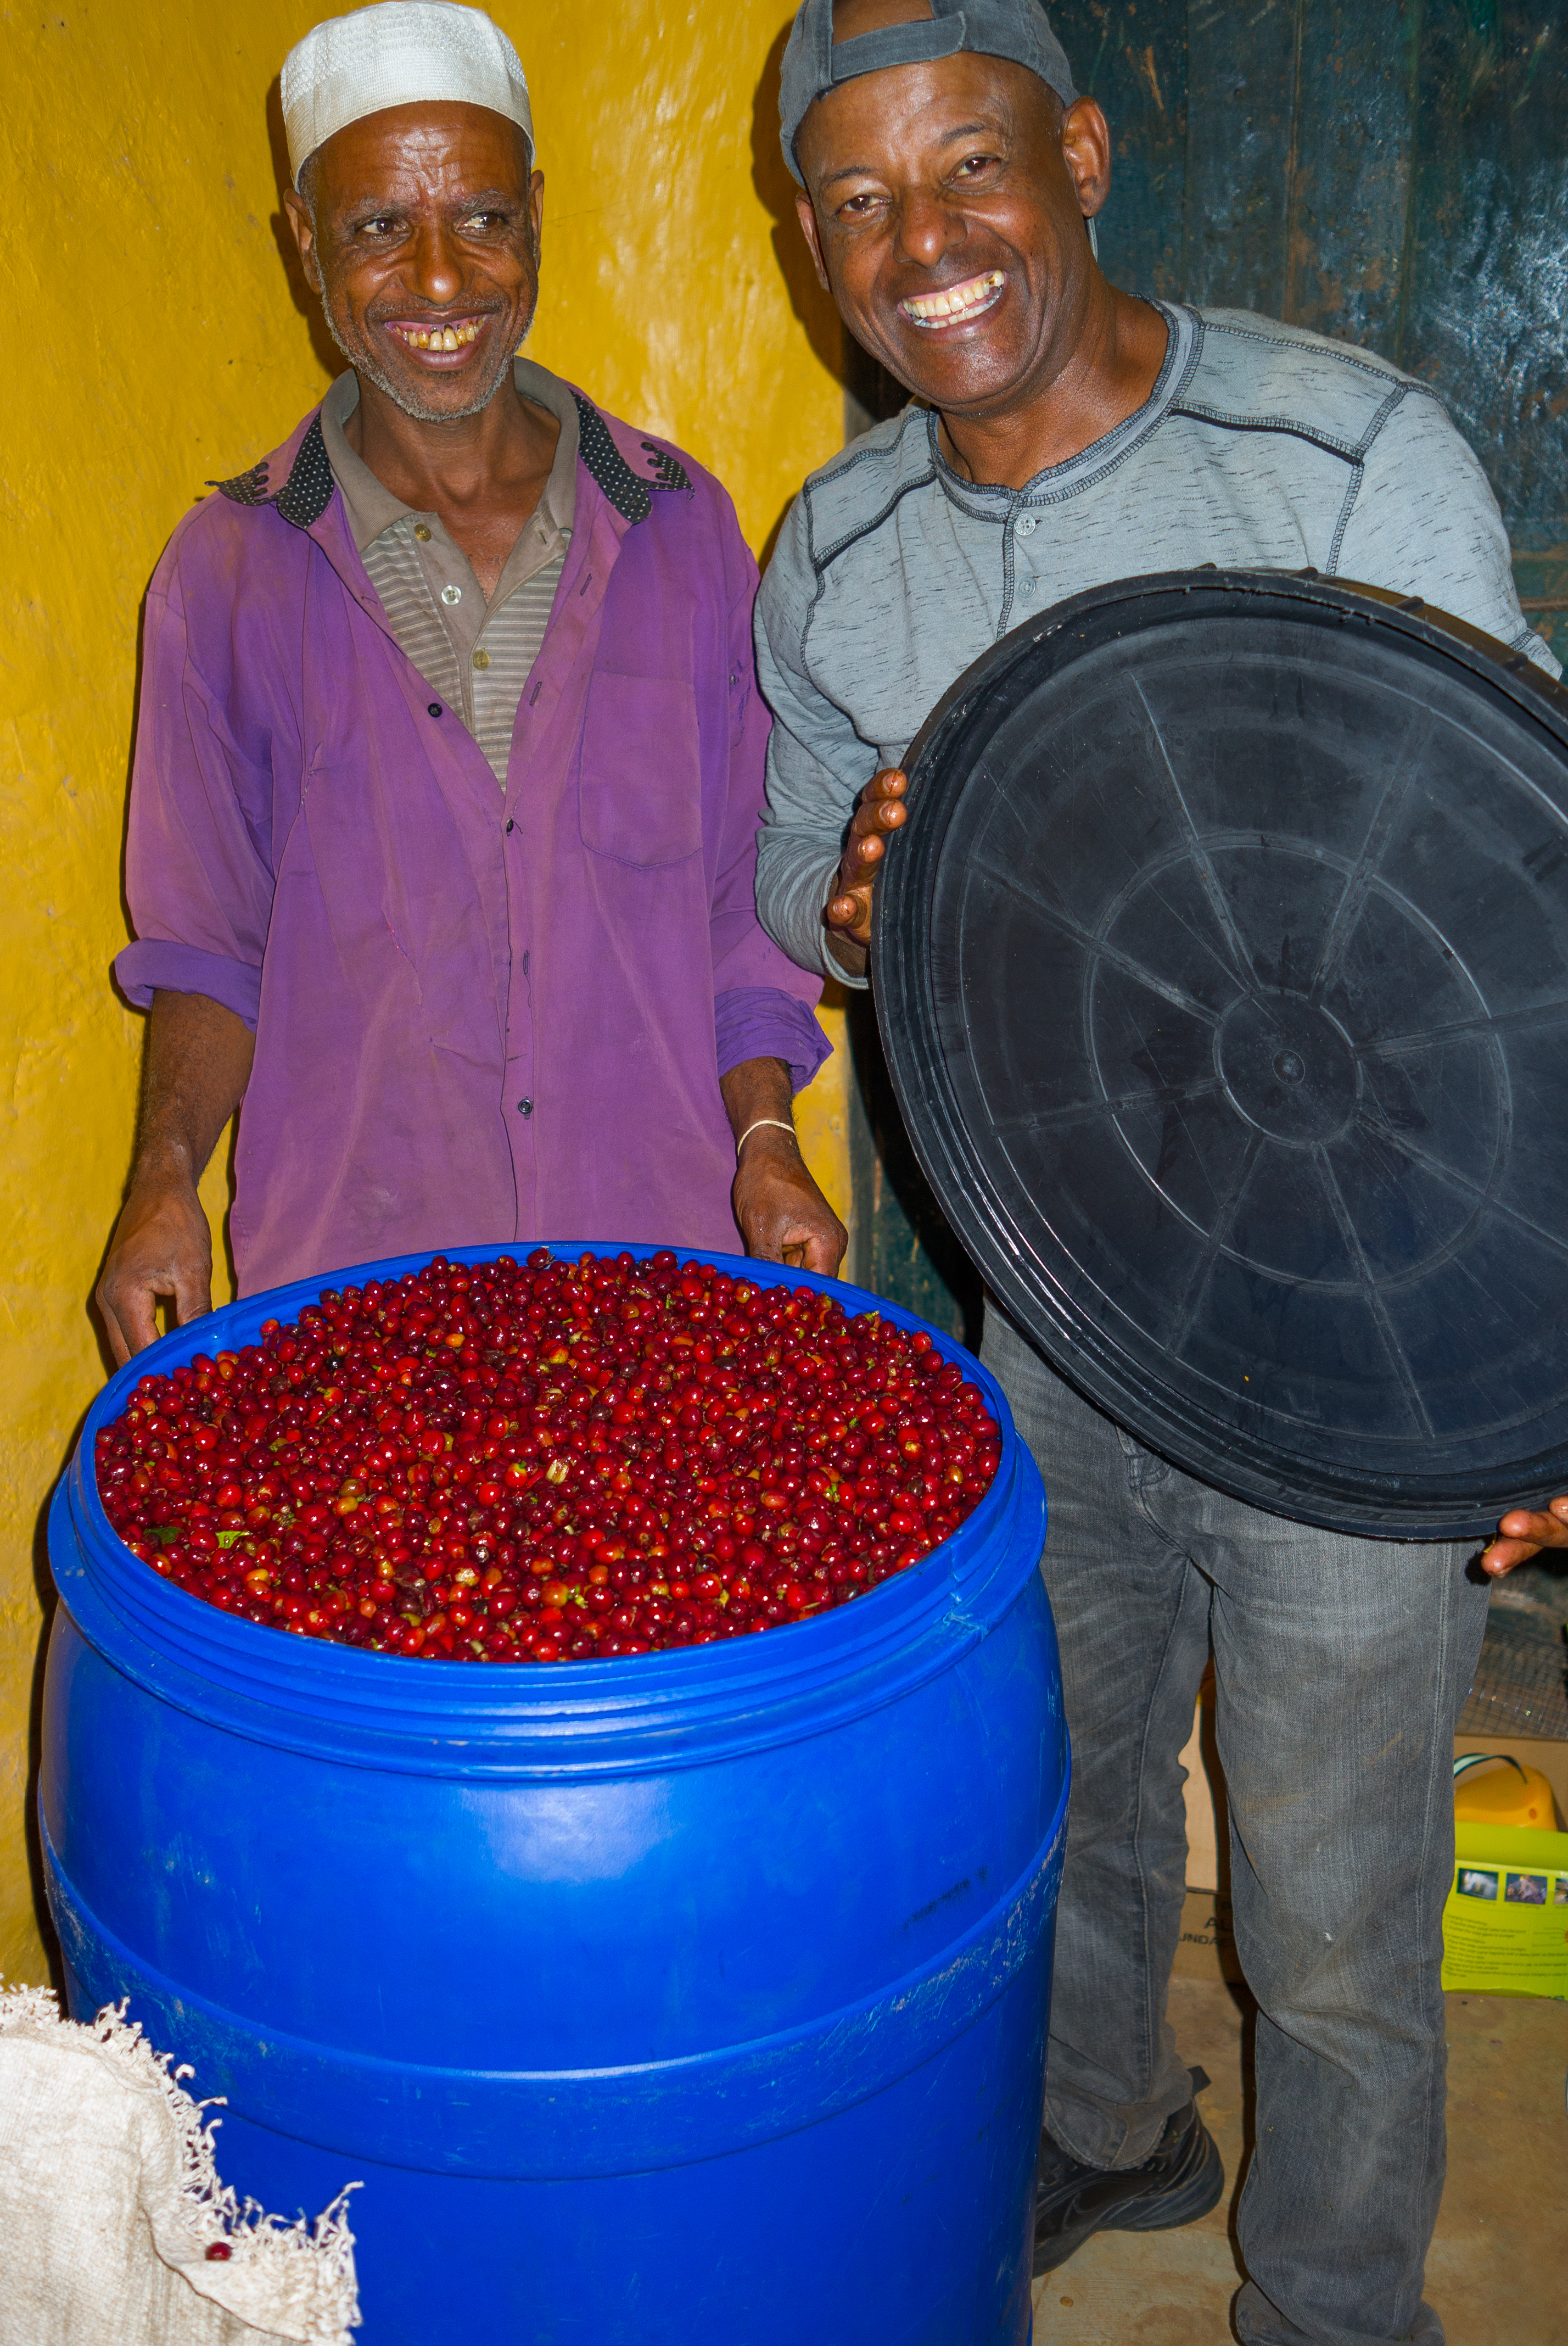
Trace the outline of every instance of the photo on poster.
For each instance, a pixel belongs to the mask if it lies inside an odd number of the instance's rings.
[[[1553,1880],[1552,1903],[1557,1906],[1568,1906],[1568,1875],[1559,1875]]]
[[[1509,1872],[1505,1878],[1505,1901],[1512,1902],[1544,1906],[1547,1902],[1547,1877],[1543,1875]]]
[[[1498,1896],[1498,1876],[1496,1872],[1461,1868],[1458,1872],[1456,1885],[1458,1895],[1495,1901]]]

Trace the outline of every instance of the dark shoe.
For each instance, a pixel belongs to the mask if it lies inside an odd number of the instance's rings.
[[[1224,2188],[1224,2169],[1218,2149],[1201,2120],[1195,2101],[1168,2119],[1156,2151],[1138,2167],[1105,2171],[1075,2161],[1044,2132],[1036,2182],[1033,2272],[1036,2277],[1058,2269],[1095,2232],[1104,2229],[1150,2231],[1177,2228],[1197,2219],[1217,2206]],[[1209,2082],[1201,2070],[1193,2071],[1195,2094]]]

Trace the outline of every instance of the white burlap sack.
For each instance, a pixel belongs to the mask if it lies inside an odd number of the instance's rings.
[[[62,2020],[47,1990],[0,1992],[0,2346],[347,2346],[360,2318],[345,2193],[315,2221],[286,2226],[224,2188],[217,2176],[209,2122],[178,2081],[192,2073],[156,2055],[120,2006],[106,2008],[89,2026]],[[209,2259],[213,2243],[229,2248],[226,2260]]]

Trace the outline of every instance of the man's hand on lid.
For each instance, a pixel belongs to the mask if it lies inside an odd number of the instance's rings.
[[[848,975],[863,975],[870,944],[872,896],[877,872],[884,854],[886,837],[906,821],[907,777],[900,769],[880,770],[860,794],[850,828],[837,877],[838,890],[825,910],[830,956]]]
[[[1487,1545],[1481,1557],[1481,1569],[1489,1577],[1500,1578],[1545,1548],[1568,1548],[1568,1494],[1552,1498],[1546,1510],[1522,1508],[1509,1511],[1499,1519],[1498,1535]]]

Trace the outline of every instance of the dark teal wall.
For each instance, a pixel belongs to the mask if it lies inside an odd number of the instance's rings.
[[[1105,107],[1116,141],[1115,180],[1100,228],[1103,265],[1129,290],[1255,309],[1374,349],[1437,387],[1487,467],[1516,546],[1535,553],[1568,543],[1568,5],[1512,5],[1503,0],[1059,0],[1051,12],[1083,87]]]

